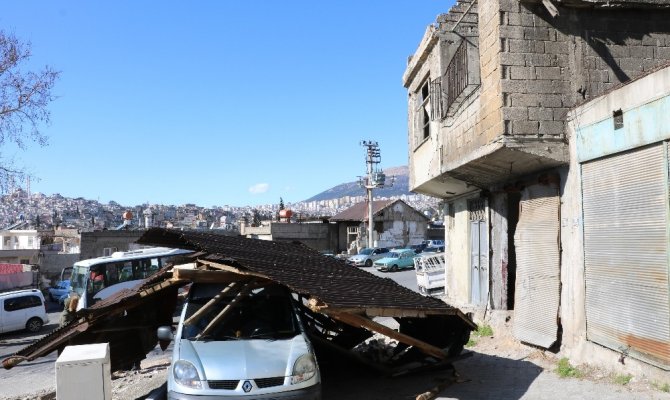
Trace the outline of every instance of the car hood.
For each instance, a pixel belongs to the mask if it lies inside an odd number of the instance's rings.
[[[193,341],[182,339],[180,349],[180,359],[192,362],[199,370],[204,372],[202,379],[211,380],[237,380],[285,376],[290,375],[295,360],[300,356],[310,351],[302,335],[298,335],[290,339],[269,341],[260,339],[248,340],[208,341]]]

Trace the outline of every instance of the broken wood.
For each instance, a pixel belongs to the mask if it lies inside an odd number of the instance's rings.
[[[238,281],[243,279],[247,279],[245,276],[232,272],[217,270],[214,271],[210,270],[186,269],[173,269],[173,280],[209,283],[225,283]]]
[[[381,324],[375,322],[365,317],[354,314],[342,313],[330,310],[325,312],[331,317],[340,321],[356,327],[360,327],[379,333],[403,343],[416,348],[425,353],[441,360],[447,357],[447,353],[435,346],[401,333]]]
[[[197,311],[185,321],[184,320],[184,325],[190,325],[204,314],[209,311],[209,309],[218,303],[222,300],[224,295],[234,289],[238,284],[238,282],[233,282],[225,288],[218,294],[211,299]]]
[[[250,293],[249,292],[255,288],[255,282],[250,282],[245,285],[231,301],[204,329],[201,333],[196,336],[196,340],[206,335],[212,331],[214,327],[218,325],[234,306]]]

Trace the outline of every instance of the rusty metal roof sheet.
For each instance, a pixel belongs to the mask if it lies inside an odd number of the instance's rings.
[[[161,245],[201,251],[208,254],[199,259],[234,267],[239,270],[261,275],[286,286],[298,293],[309,295],[325,303],[327,307],[345,309],[356,308],[368,310],[382,309],[389,310],[397,309],[416,310],[418,315],[424,312],[439,314],[461,314],[460,310],[438,299],[423,296],[400,285],[388,278],[381,278],[363,270],[346,265],[343,261],[322,255],[317,251],[297,242],[280,242],[225,236],[207,231],[183,231],[155,228],[148,230],[137,242],[141,244]]]
[[[48,354],[68,344],[81,344],[77,342],[82,339],[82,343],[93,342],[112,342],[120,335],[118,330],[105,333],[99,333],[95,340],[80,337],[89,330],[109,323],[110,318],[117,317],[133,309],[139,309],[141,313],[155,313],[159,314],[163,311],[163,324],[170,324],[172,312],[169,302],[161,301],[157,304],[146,301],[150,298],[156,299],[155,295],[166,289],[170,289],[176,292],[176,287],[184,283],[170,280],[172,273],[167,266],[150,277],[139,282],[135,287],[122,290],[107,298],[96,303],[88,308],[80,310],[76,313],[77,318],[68,324],[56,329],[2,361],[3,367],[8,369],[25,360],[29,361]],[[113,354],[112,365],[118,360],[123,360],[127,357],[135,358],[139,355],[129,351]],[[148,307],[148,310],[143,310],[142,307]],[[157,309],[164,306],[164,310]]]

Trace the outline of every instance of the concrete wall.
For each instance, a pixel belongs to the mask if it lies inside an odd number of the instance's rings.
[[[271,230],[272,240],[285,241],[298,241],[316,250],[323,251],[335,251],[337,247],[337,235],[338,229],[336,224],[324,223],[271,223]]]
[[[66,267],[71,267],[75,262],[80,260],[80,254],[45,254],[40,259],[40,271],[43,277],[49,280],[53,285],[59,279],[62,269]]]
[[[137,248],[135,243],[144,232],[143,230],[135,230],[131,231],[122,230],[118,231],[106,231],[84,232],[81,235],[81,247],[80,260],[104,256],[104,248],[116,248],[116,251],[127,251],[133,248]]]

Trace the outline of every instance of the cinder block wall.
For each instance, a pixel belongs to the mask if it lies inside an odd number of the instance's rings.
[[[670,11],[663,9],[592,9],[559,7],[559,15],[553,18],[541,3],[512,0],[489,0],[481,3],[498,3],[499,63],[498,69],[503,104],[502,111],[506,135],[525,136],[539,138],[564,136],[567,110],[580,103],[598,96],[615,87],[649,72],[670,61]],[[490,17],[485,22],[495,25],[495,19],[491,12],[496,7],[492,5],[480,11],[480,25],[484,26],[484,16]],[[482,47],[482,64],[491,57],[487,52],[496,53],[491,49]],[[497,30],[494,25],[487,28],[488,35]],[[488,79],[495,83],[495,76]]]

